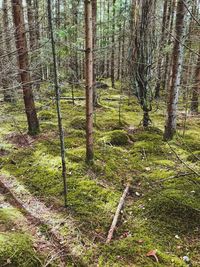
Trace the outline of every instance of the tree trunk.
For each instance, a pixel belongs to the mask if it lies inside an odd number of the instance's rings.
[[[199,53],[197,63],[195,74],[194,81],[194,85],[192,91],[191,107],[191,111],[193,114],[197,114],[198,112],[198,104],[200,103],[198,103],[200,91],[200,50],[199,48]]]
[[[20,0],[13,0],[12,3],[13,20],[15,28],[15,38],[16,46],[18,54],[18,58],[19,72],[21,80],[23,92],[25,108],[28,124],[28,132],[30,135],[34,135],[38,133],[39,131],[39,123],[37,117],[32,90],[32,84],[30,75],[29,70],[28,53],[26,37],[25,32],[24,18],[22,6],[22,1]]]
[[[184,24],[184,20],[186,13],[186,8],[183,0],[178,0],[177,7],[176,21],[175,28],[175,37],[172,56],[172,61],[171,76],[169,92],[168,98],[167,115],[164,136],[164,140],[169,140],[173,139],[173,137],[176,131],[176,127],[177,107],[178,99],[180,83],[180,78],[182,65],[183,55],[183,48]]]
[[[111,79],[112,87],[115,88],[115,4],[116,0],[113,0],[113,11],[112,26],[112,45],[111,60]]]
[[[92,14],[92,3],[90,0],[86,0],[84,1],[85,13],[85,42],[86,46],[85,51],[86,51],[85,60],[85,64],[86,68],[85,72],[86,78],[86,161],[90,163],[93,159],[93,50],[92,52],[93,46],[93,35]]]
[[[6,51],[5,51],[8,55],[5,59],[7,61],[7,65],[8,64],[10,64],[10,60],[11,58],[8,53],[12,50],[10,41],[11,37],[9,32],[8,7],[7,0],[4,0],[3,3],[3,25],[2,29],[3,29],[5,34],[5,38],[3,40],[3,32],[1,32],[2,39],[1,41],[2,43],[1,48],[3,51],[3,43],[5,42]],[[9,81],[10,67],[9,65],[6,67],[7,66],[2,66],[2,70],[7,69],[6,74],[5,72],[3,72],[2,76],[2,81],[4,100],[6,102],[12,102],[14,99],[14,93],[13,91],[8,89],[9,87],[10,82]]]
[[[56,99],[57,112],[58,122],[59,131],[60,141],[61,158],[62,164],[62,170],[64,198],[64,202],[65,208],[67,205],[67,193],[66,174],[66,169],[65,152],[64,133],[62,123],[62,118],[60,104],[60,93],[58,79],[57,66],[56,57],[55,44],[53,30],[52,22],[51,7],[51,0],[48,0],[48,15],[49,27],[51,42],[52,50],[53,62],[54,82],[55,91]]]
[[[97,0],[92,0],[92,5],[93,27],[93,106],[96,107],[98,106],[98,98],[96,88],[96,51],[95,53],[96,45],[96,35],[97,29],[96,31],[97,14]]]
[[[162,30],[160,42],[160,49],[158,58],[157,73],[157,81],[155,89],[155,98],[159,98],[160,97],[161,79],[161,69],[162,65],[163,51],[163,47],[165,42],[166,22],[167,9],[168,1],[164,1],[163,11],[162,26]]]

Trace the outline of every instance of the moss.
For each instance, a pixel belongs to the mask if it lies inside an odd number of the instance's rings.
[[[70,181],[69,189],[68,194],[68,203],[73,211],[77,212],[76,213],[84,223],[85,231],[88,227],[94,229],[99,228],[100,230],[103,226],[103,232],[106,231],[104,227],[108,227],[110,223],[110,211],[114,210],[116,206],[118,199],[119,195],[107,189],[102,188],[102,187],[97,185],[95,182],[85,178],[84,180]]]
[[[75,162],[79,162],[84,161],[86,153],[86,149],[81,147],[81,148],[79,147],[77,148],[71,149],[67,149],[67,151],[66,155],[68,159]]]
[[[116,146],[123,146],[128,144],[129,142],[129,138],[126,132],[122,130],[116,130],[106,134],[103,138],[99,139],[99,143],[108,144]]]
[[[143,151],[147,156],[152,154],[155,155],[163,155],[164,153],[163,147],[162,147],[160,143],[152,141],[146,142],[145,140],[143,141],[139,141],[135,143],[132,150],[133,152],[135,151],[139,152]]]
[[[29,235],[17,233],[0,233],[0,264],[1,266],[20,267],[33,267],[42,266],[41,262],[33,249],[33,244],[31,239]]]
[[[128,126],[128,123],[122,119],[119,123],[119,119],[114,117],[115,118],[110,117],[112,118],[108,118],[105,120],[102,121],[104,122],[98,121],[98,127],[99,129],[110,130],[116,130],[123,129]]]
[[[56,114],[49,110],[43,110],[38,113],[39,117],[40,120],[44,121],[48,121],[55,118],[56,116],[54,115]]]
[[[187,157],[187,160],[192,162],[196,162],[200,160],[200,149],[199,151],[195,151],[190,155]]]
[[[81,130],[85,130],[86,128],[86,122],[85,118],[81,116],[76,116],[78,117],[73,118],[71,122],[70,121],[70,126],[75,129]]]
[[[2,225],[3,228],[9,229],[13,227],[15,222],[22,220],[23,218],[22,214],[16,209],[15,208],[7,207],[2,208],[1,206],[0,211],[0,226]]]

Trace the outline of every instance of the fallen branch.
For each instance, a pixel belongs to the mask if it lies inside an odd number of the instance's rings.
[[[130,187],[130,183],[128,183],[123,193],[121,198],[120,199],[116,212],[113,219],[112,224],[108,233],[108,234],[107,238],[106,243],[109,243],[111,240],[113,236],[118,220],[120,213],[124,205],[125,199],[129,191]]]

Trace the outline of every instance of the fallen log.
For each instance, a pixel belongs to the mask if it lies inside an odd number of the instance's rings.
[[[61,100],[72,101],[86,100],[85,99],[85,97],[73,97],[75,98],[69,97],[60,97]],[[129,99],[127,98],[120,98],[122,99],[116,98],[100,98],[101,101],[126,101]],[[52,98],[52,100],[55,100],[55,98]]]
[[[122,195],[122,197],[121,197],[116,211],[114,217],[109,231],[108,234],[106,241],[107,244],[110,243],[111,240],[113,236],[114,232],[116,228],[117,223],[120,215],[120,213],[124,205],[125,199],[129,191],[130,187],[130,182],[126,187]]]

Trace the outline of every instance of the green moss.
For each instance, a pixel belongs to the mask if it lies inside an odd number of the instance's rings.
[[[139,152],[143,151],[147,156],[152,154],[155,155],[163,155],[164,153],[163,147],[162,147],[160,143],[152,141],[148,141],[148,142],[144,140],[145,141],[139,141],[135,143],[133,147],[133,151],[141,151]]]
[[[17,233],[0,233],[0,264],[1,266],[20,267],[33,267],[42,266],[41,262],[33,249],[33,244],[31,239],[29,235]]]
[[[200,160],[200,149],[199,151],[195,151],[190,155],[187,157],[187,160],[192,162],[196,162]]]
[[[108,227],[110,222],[110,211],[114,211],[119,197],[117,193],[112,192],[109,190],[97,185],[95,182],[85,178],[84,180],[70,181],[70,184],[68,194],[68,203],[71,207],[81,219],[82,223],[84,222],[85,231],[89,227],[90,229],[99,228],[103,228],[105,232],[105,227]]]
[[[5,208],[0,208],[0,226],[1,224],[3,228],[10,229],[12,226],[13,228],[14,223],[23,219],[23,217],[22,215],[17,209],[9,207],[3,207]]]
[[[108,144],[116,146],[123,146],[128,144],[129,142],[129,138],[126,132],[122,130],[115,130],[111,132],[106,134],[103,138],[99,139],[99,143]]]
[[[53,111],[47,110],[43,110],[38,113],[39,117],[40,120],[44,121],[48,121],[55,118],[55,113],[51,112]]]
[[[86,122],[85,118],[81,116],[76,116],[78,117],[75,117],[71,120],[70,125],[72,128],[80,130],[85,130],[86,126]]]

